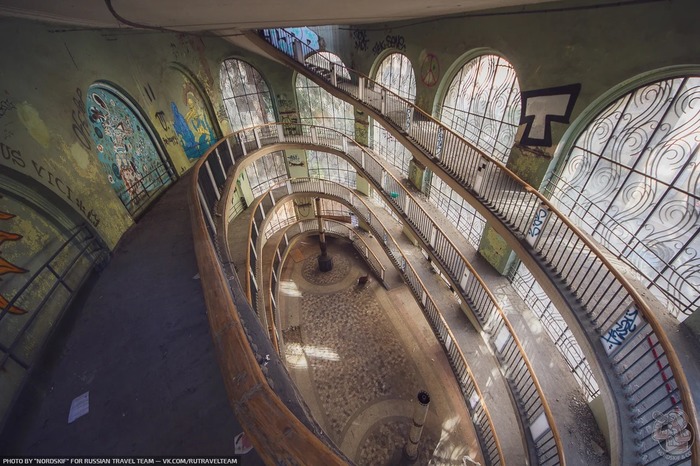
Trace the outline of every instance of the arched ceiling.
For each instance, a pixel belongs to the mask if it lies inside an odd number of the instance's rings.
[[[227,31],[268,27],[363,24],[439,16],[505,7],[520,6],[547,2],[552,0],[316,0],[145,0],[0,0],[0,16],[12,16],[80,26],[99,27],[126,27],[116,19],[114,13],[128,22],[183,31]]]

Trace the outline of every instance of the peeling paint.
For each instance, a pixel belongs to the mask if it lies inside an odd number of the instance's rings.
[[[28,131],[34,140],[38,142],[43,148],[48,149],[50,145],[50,141],[51,137],[47,125],[45,124],[38,111],[27,102],[26,101],[17,105],[17,111],[19,119]]]

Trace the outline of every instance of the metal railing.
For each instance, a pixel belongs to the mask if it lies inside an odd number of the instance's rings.
[[[634,453],[643,461],[657,461],[664,456],[654,437],[655,413],[683,409],[694,432],[700,431],[691,391],[679,360],[661,324],[646,301],[590,238],[582,232],[543,195],[523,181],[502,163],[482,151],[414,105],[363,74],[339,64],[324,63],[321,56],[310,65],[305,58],[318,52],[296,40],[283,29],[261,30],[258,36],[251,34],[249,38],[267,49],[282,38],[290,45],[292,53],[285,52],[289,64],[328,88],[336,89],[349,100],[373,111],[410,145],[417,149],[414,154],[435,173],[456,182],[459,194],[511,234],[513,243],[547,274],[553,287],[566,290],[556,297],[565,301],[578,317],[574,319],[586,335],[598,361],[596,365],[625,398],[624,403],[618,403],[619,408],[629,407],[617,434],[624,438],[619,454]],[[622,351],[625,345],[633,345],[637,338],[652,342],[644,353]],[[695,442],[691,449],[693,462],[700,462],[700,442]],[[650,363],[659,369],[654,373],[648,370]]]
[[[267,196],[276,191],[277,199],[281,198],[278,188],[282,188],[282,196],[286,196],[303,194],[307,196],[320,196],[341,202],[350,208],[369,228],[392,262],[401,273],[411,290],[447,355],[466,404],[470,412],[484,456],[490,465],[503,464],[502,452],[481,394],[477,387],[463,353],[456,343],[455,338],[423,283],[396,241],[378,218],[372,214],[371,208],[350,189],[331,181],[306,178],[299,178],[280,183],[269,191]],[[256,280],[250,280],[251,296],[256,296],[262,293]],[[256,257],[256,242],[249,242],[249,257]],[[545,462],[541,464],[559,464],[558,460],[554,463]],[[265,204],[261,202],[258,208]],[[553,454],[550,449],[547,454]],[[254,226],[250,231],[255,231]]]
[[[684,277],[679,270],[661,256],[645,242],[635,238],[634,234],[621,224],[608,212],[603,210],[572,187],[560,176],[553,174],[546,183],[543,192],[570,211],[569,216],[573,218],[586,230],[591,231],[594,239],[598,239],[610,250],[615,253],[615,257],[625,262],[642,277],[645,286],[653,291],[656,296],[668,302],[669,312],[679,318],[691,315],[700,305],[700,296],[697,291],[689,296],[684,290],[692,290],[695,286],[688,277]],[[591,218],[601,219],[596,224],[591,223]],[[626,239],[633,238],[629,244]],[[616,245],[625,245],[620,248]]]
[[[42,265],[35,269],[32,274],[0,310],[0,324],[2,328],[0,343],[0,385],[4,394],[1,398],[7,401],[6,405],[0,406],[0,419],[4,420],[11,406],[19,393],[51,333],[78,292],[93,270],[102,266],[108,257],[108,251],[91,229],[86,224],[75,228]],[[14,306],[26,312],[22,315],[10,316],[10,311]]]
[[[280,311],[278,304],[279,277],[281,272],[281,268],[290,246],[295,238],[304,235],[318,233],[318,220],[300,220],[284,228],[284,234],[280,236],[276,245],[272,263],[268,277],[268,291],[267,295],[271,310],[271,316],[277,316]],[[340,222],[324,219],[324,234],[348,239],[356,250],[368,265],[380,282],[384,284],[385,269],[374,253],[368,246],[362,237],[358,235],[354,229]],[[277,329],[277,320],[273,319],[272,328]],[[263,284],[261,276],[258,281]],[[279,340],[279,335],[274,336]]]
[[[194,166],[189,201],[196,255],[212,333],[229,400],[239,421],[249,436],[259,455],[268,463],[343,465],[351,463],[332,442],[317,424],[306,407],[274,350],[268,336],[244,295],[244,291],[234,271],[230,270],[230,264],[221,260],[218,234],[222,233],[215,220],[233,206],[220,204],[221,195],[227,183],[227,173],[255,142],[250,143],[246,138],[258,136],[242,131],[234,135],[238,144],[231,146],[228,138],[222,140],[208,151]],[[270,361],[265,361],[264,354],[270,355]]]
[[[117,195],[131,215],[135,216],[147,206],[150,200],[159,194],[165,186],[171,183],[173,178],[170,169],[164,165],[160,164],[129,186],[126,186],[117,191]]]
[[[496,300],[452,242],[441,238],[437,244],[439,227],[392,174],[385,169],[377,159],[358,144],[337,131],[326,128],[307,125],[296,125],[297,133],[293,136],[285,136],[284,125],[272,124],[249,131],[260,148],[268,147],[269,151],[284,143],[305,144],[319,146],[342,154],[376,186],[397,212],[408,220],[407,225],[422,228],[415,232],[446,270],[456,289],[473,309],[486,333],[491,348],[497,356],[501,364],[500,368],[509,382],[508,387],[520,406],[518,418],[522,424],[530,455],[541,464],[555,464],[564,460],[562,447],[553,417],[528,359],[513,329]],[[264,309],[256,276],[260,274],[256,245],[267,207],[277,201],[273,195],[263,197],[253,211],[248,240],[248,264],[245,288],[249,301],[257,304],[257,309]],[[217,147],[233,147],[243,158],[255,148],[248,147],[244,156],[242,150],[236,148],[245,144],[238,135],[232,135],[224,142],[219,143]],[[326,193],[338,196],[348,189],[336,184],[324,185],[330,191]],[[271,317],[264,313],[258,315],[271,332]],[[309,179],[305,183],[321,183],[321,180]],[[289,185],[284,194],[291,194],[293,185]],[[317,184],[315,191],[322,192],[321,185]],[[399,269],[405,268],[405,264],[398,263]],[[232,190],[222,196],[225,200]],[[407,210],[413,214],[406,218]],[[468,283],[462,280],[473,277]],[[234,204],[229,198],[226,203]],[[287,186],[279,183],[274,186]]]

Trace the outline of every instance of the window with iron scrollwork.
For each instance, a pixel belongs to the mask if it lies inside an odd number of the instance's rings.
[[[503,162],[507,160],[517,132],[521,108],[520,90],[515,70],[508,61],[498,55],[487,54],[470,61],[455,75],[447,91],[440,110],[440,118],[442,122],[489,155]]]
[[[288,175],[285,163],[284,151],[278,151],[266,155],[256,160],[244,169],[254,197],[258,197],[266,191],[277,182],[288,178]]]
[[[416,84],[415,73],[409,59],[401,53],[392,53],[384,58],[377,69],[375,80],[393,92],[413,103],[416,95]],[[406,147],[401,144],[381,125],[373,120],[372,125],[372,148],[393,166],[399,170],[402,176],[407,177],[412,156]]]
[[[355,129],[354,107],[348,103],[335,97],[301,74],[297,74],[295,83],[297,100],[299,108],[299,117],[302,124],[318,125],[334,129],[354,139]],[[329,52],[319,52],[306,58],[307,63],[326,69],[330,66],[329,61],[341,65],[338,69],[339,75],[349,79],[349,75],[340,58]]]
[[[222,92],[224,104],[228,118],[231,131],[236,131],[253,126],[274,122],[275,118],[270,91],[266,83],[259,72],[249,64],[243,61],[235,59],[228,59],[222,63],[220,71],[220,85]]]
[[[307,151],[307,160],[309,177],[323,179],[339,183],[352,189],[356,189],[356,171],[352,165],[342,158],[334,154],[314,151]]]
[[[644,284],[681,320],[697,309],[700,301],[700,169],[700,77],[694,76],[662,80],[641,86],[619,98],[599,114],[576,139],[559,174],[551,178],[548,189],[560,210],[634,269]]]

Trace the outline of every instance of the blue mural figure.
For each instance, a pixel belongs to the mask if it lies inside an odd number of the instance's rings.
[[[187,92],[186,97],[188,110],[185,116],[182,115],[174,102],[171,102],[175,130],[179,137],[182,146],[189,160],[190,159],[196,159],[202,156],[209,148],[215,140],[215,135],[208,118],[195,96],[193,92]]]
[[[286,28],[286,30],[290,32],[296,36],[300,41],[315,50],[319,50],[320,46],[319,41],[319,36],[313,31],[307,27],[302,27],[300,28]]]
[[[92,128],[92,136],[97,148],[99,159],[109,182],[121,200],[130,212],[134,212],[149,197],[149,193],[157,190],[170,182],[169,172],[164,163],[149,134],[138,115],[117,95],[111,91],[98,85],[90,86],[86,103],[86,108]]]
[[[198,158],[194,154],[192,150],[195,146],[194,136],[187,123],[183,115],[179,111],[175,103],[171,101],[171,107],[173,114],[174,128],[179,138],[181,146],[184,148],[186,154],[189,159]]]

